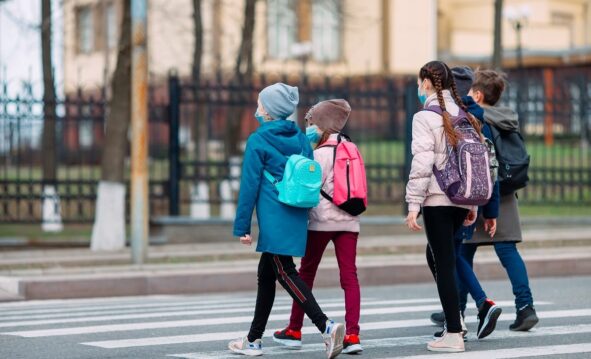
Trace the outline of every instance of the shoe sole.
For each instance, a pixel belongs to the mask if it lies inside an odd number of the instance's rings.
[[[343,348],[341,353],[344,354],[355,354],[359,353],[363,351],[363,349],[360,344],[354,344],[345,348],[345,347]]]
[[[496,307],[496,306],[490,309],[483,325],[477,336],[479,339],[483,339],[489,335],[493,332],[496,326],[497,321],[502,312],[502,308]]]
[[[432,347],[428,345],[427,348],[429,351],[438,352],[450,352],[448,353],[457,352],[463,352],[466,350],[462,348],[454,348],[448,347],[440,348]]]
[[[343,324],[339,323],[335,325],[331,334],[331,347],[327,349],[327,358],[332,359],[339,355],[343,349],[343,344],[345,333],[345,329]]]
[[[228,349],[234,353],[241,354],[247,356],[261,356],[263,355],[262,351],[260,352],[253,352],[249,350],[244,350],[232,347],[231,345],[228,345]]]
[[[529,317],[525,318],[523,322],[519,327],[515,328],[510,328],[511,331],[528,331],[532,328],[539,322],[539,318],[535,315],[530,315]]]
[[[468,339],[467,330],[464,334],[464,331],[462,334],[464,343],[468,341]],[[440,339],[441,337],[434,334],[433,337],[434,340]]]
[[[299,350],[302,346],[302,342],[300,341],[285,339],[280,339],[273,336],[273,341],[282,345],[289,349]]]

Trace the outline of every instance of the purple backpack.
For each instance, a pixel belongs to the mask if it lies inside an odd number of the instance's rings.
[[[433,172],[441,189],[453,203],[461,205],[485,205],[491,197],[493,189],[489,164],[489,154],[487,146],[482,142],[481,138],[468,120],[467,115],[461,108],[457,116],[451,116],[452,123],[455,131],[458,136],[458,142],[456,147],[448,145],[448,160],[442,172],[433,165]],[[442,109],[438,106],[431,106],[423,110],[434,112],[442,116]]]

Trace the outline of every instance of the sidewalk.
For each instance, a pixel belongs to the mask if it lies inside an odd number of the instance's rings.
[[[259,254],[254,252],[254,247],[248,247],[226,239],[217,243],[169,244],[150,246],[147,264],[139,266],[129,264],[131,256],[129,249],[106,253],[96,253],[84,248],[60,249],[12,250],[0,251],[0,300],[73,298],[130,295],[165,294],[181,294],[247,290],[255,288],[257,266]],[[424,255],[426,240],[422,234],[398,234],[387,236],[362,236],[358,243],[358,274],[361,282],[367,285],[379,285],[428,281],[432,280]],[[524,229],[524,242],[518,246],[527,263],[530,276],[591,275],[591,226],[573,226]],[[490,246],[480,248],[476,260],[476,269],[481,279],[505,278],[506,274]],[[321,264],[316,286],[339,286],[338,267],[330,245],[325,258]]]

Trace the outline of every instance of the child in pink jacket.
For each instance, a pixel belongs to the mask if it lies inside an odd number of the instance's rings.
[[[299,274],[303,281],[311,288],[320,262],[324,252],[329,242],[333,241],[340,272],[340,283],[345,293],[346,325],[346,335],[344,340],[342,353],[358,353],[362,351],[359,339],[360,293],[356,264],[356,249],[360,226],[358,217],[350,215],[322,196],[319,205],[311,210],[309,215],[308,238],[305,256],[302,259]],[[351,111],[350,105],[344,99],[335,99],[321,102],[312,107],[306,115],[307,135],[314,149],[314,159],[321,164],[323,175],[323,189],[329,196],[333,196],[334,188],[333,181],[334,177],[333,170],[335,152],[334,147],[319,147],[327,141],[336,143],[338,135],[344,127]],[[304,312],[294,303],[288,327],[274,333],[274,341],[292,348],[301,348],[301,329],[303,325]]]

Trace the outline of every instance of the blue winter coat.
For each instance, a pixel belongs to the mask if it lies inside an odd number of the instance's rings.
[[[286,120],[276,120],[263,123],[249,138],[247,142],[243,162],[240,190],[233,234],[238,237],[251,233],[251,222],[253,211],[256,205],[257,218],[259,227],[259,236],[256,251],[282,255],[301,257],[305,254],[307,235],[308,209],[297,208],[285,205],[278,201],[278,193],[274,185],[264,177],[263,172],[266,168],[279,182],[282,178],[287,158],[291,155],[298,153],[313,160],[313,152],[309,142],[306,137],[294,122]]]

